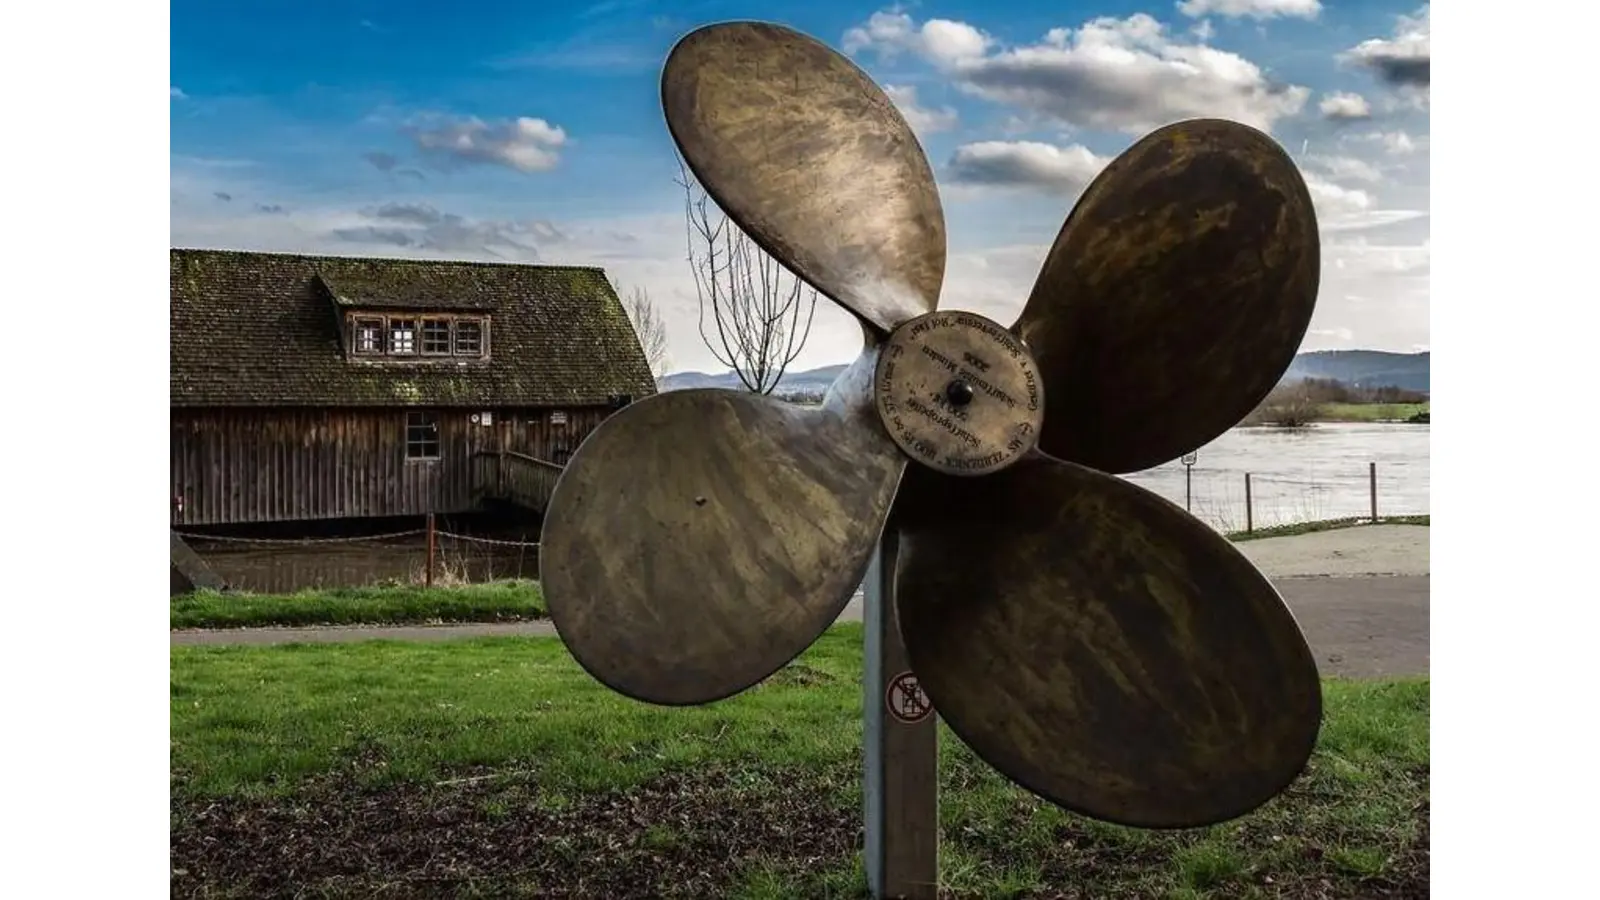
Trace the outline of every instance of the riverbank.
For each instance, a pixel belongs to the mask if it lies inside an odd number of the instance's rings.
[[[1430,415],[1430,402],[1415,403],[1327,403],[1320,406],[1313,420],[1324,422],[1408,422],[1416,417]]]
[[[861,628],[837,626],[792,664],[758,688],[711,706],[667,710],[628,701],[590,679],[553,638],[504,638],[437,644],[374,643],[256,648],[174,648],[171,681],[171,856],[173,896],[507,896],[811,898],[860,896]],[[1013,787],[941,727],[941,879],[949,897],[1082,895],[1115,900],[1155,897],[1379,898],[1425,896],[1428,882],[1429,684],[1426,679],[1325,683],[1326,720],[1306,774],[1283,795],[1241,820],[1177,833],[1136,831],[1074,817]]]
[[[1235,542],[1241,542],[1273,538],[1293,536],[1377,525],[1431,526],[1431,514],[1381,517],[1375,522],[1369,517],[1347,517],[1273,526],[1246,531],[1229,532],[1226,537]]]

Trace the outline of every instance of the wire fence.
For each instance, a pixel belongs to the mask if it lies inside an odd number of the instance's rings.
[[[225,582],[239,589],[257,592],[286,592],[310,588],[385,586],[449,586],[507,579],[538,579],[540,544],[536,541],[481,537],[428,526],[379,534],[344,537],[280,538],[233,537],[177,532],[201,554]],[[1241,471],[1169,466],[1124,477],[1187,509],[1200,520],[1227,534],[1329,519],[1378,519],[1428,514],[1428,475],[1404,464],[1382,465],[1372,463],[1301,478]]]
[[[539,542],[484,537],[434,528],[427,527],[372,535],[308,538],[225,537],[178,531],[228,585],[239,590],[276,593],[321,588],[353,588],[379,586],[447,587],[509,579],[537,579]]]
[[[1429,485],[1426,471],[1408,463],[1383,464],[1373,463],[1332,468],[1298,477],[1230,469],[1210,470],[1194,467],[1171,466],[1127,476],[1128,480],[1156,492],[1222,532],[1235,533],[1331,519],[1379,519],[1429,514]]]

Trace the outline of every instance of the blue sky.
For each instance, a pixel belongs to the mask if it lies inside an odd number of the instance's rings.
[[[1413,3],[1289,0],[1051,3],[1005,2],[681,2],[614,0],[571,5],[481,0],[462,13],[434,3],[247,0],[218,4],[177,0],[171,7],[171,237],[174,245],[365,255],[437,257],[604,265],[621,288],[646,287],[668,319],[672,368],[718,368],[700,341],[672,146],[659,110],[658,69],[674,41],[693,26],[734,18],[779,20],[847,52],[885,87],[918,132],[941,185],[951,240],[943,305],[977,310],[1008,323],[1021,307],[1046,248],[1086,180],[1140,134],[1174,119],[1216,114],[1266,128],[1295,155],[1316,198],[1324,231],[1323,291],[1306,348],[1424,349],[1429,343],[1429,14]],[[850,318],[823,299],[811,339],[797,367],[853,359],[860,337]]]

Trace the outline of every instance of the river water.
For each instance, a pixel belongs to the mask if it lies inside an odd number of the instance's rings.
[[[1247,519],[1257,528],[1310,520],[1367,515],[1370,511],[1369,464],[1375,463],[1378,511],[1383,516],[1429,513],[1429,425],[1328,423],[1301,430],[1235,428],[1198,451],[1192,473],[1191,511],[1200,519],[1224,531],[1244,529]],[[309,588],[421,582],[426,562],[425,539],[419,534],[391,540],[289,544],[263,543],[196,543],[196,547],[225,581],[243,590],[280,592]],[[538,577],[538,546],[516,542],[492,543],[447,537],[439,539],[435,557],[437,583]],[[1181,506],[1185,504],[1185,472],[1182,463],[1174,462],[1126,477]],[[1247,516],[1245,474],[1250,473],[1250,502]]]
[[[1429,514],[1430,426],[1380,423],[1325,423],[1298,430],[1258,427],[1232,429],[1199,451],[1192,472],[1191,513],[1222,530],[1240,530],[1246,526],[1246,473],[1250,474],[1250,516],[1255,527],[1369,514],[1371,503],[1368,465],[1376,464],[1377,507],[1380,516]],[[1185,467],[1177,461],[1127,477],[1181,506],[1185,503]]]

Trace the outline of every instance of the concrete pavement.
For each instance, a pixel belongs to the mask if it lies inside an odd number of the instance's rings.
[[[1351,677],[1377,677],[1428,674],[1429,653],[1429,576],[1287,577],[1274,581],[1306,634],[1324,674]],[[496,636],[550,636],[556,634],[548,620],[516,623],[481,624],[233,629],[171,632],[171,646],[261,645],[343,642],[365,640],[431,641]],[[848,605],[838,621],[860,621],[862,610],[859,596]]]

